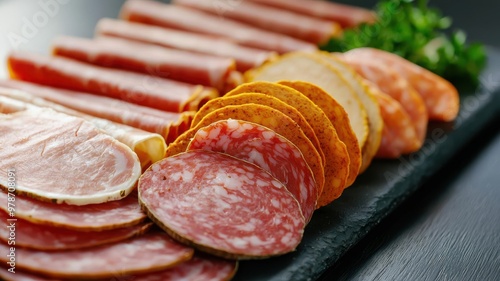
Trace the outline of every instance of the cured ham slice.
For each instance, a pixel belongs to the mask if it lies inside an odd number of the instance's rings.
[[[228,4],[222,4],[218,5],[208,1],[188,0],[174,0],[173,3],[179,5],[201,10],[209,13],[218,15],[264,29],[293,37],[316,44],[325,44],[329,39],[341,35],[342,29],[338,23],[324,20],[280,9],[274,8],[245,1],[238,2],[235,7]]]
[[[388,68],[392,69],[407,80],[410,85],[420,94],[425,103],[430,120],[445,121],[452,121],[457,117],[459,110],[460,103],[457,89],[448,81],[441,77],[397,55],[384,51],[371,48],[358,48],[345,53],[351,56],[362,57],[368,60],[374,60]]]
[[[142,176],[139,183],[139,199],[148,216],[173,237],[196,248],[222,257],[243,259],[260,258],[288,253],[296,248],[302,237],[305,221],[297,201],[282,183],[257,166],[224,154],[203,150],[195,150],[167,158],[153,165]]]
[[[115,123],[108,120],[90,116],[41,99],[20,91],[0,88],[0,113],[12,113],[31,109],[38,110],[42,107],[49,108],[62,113],[82,118],[90,122],[103,131],[117,140],[126,145],[136,153],[139,158],[142,167],[147,168],[151,164],[163,158],[166,151],[166,144],[160,135],[147,132],[131,127],[124,125]]]
[[[254,164],[269,172],[274,177],[284,184],[297,200],[301,206],[302,212],[308,224],[315,209],[318,196],[316,185],[313,174],[299,149],[293,143],[269,129],[263,126],[253,123],[237,120],[230,119],[216,122],[206,127],[199,129],[189,144],[188,151],[191,150],[201,149],[224,153]]]
[[[183,31],[146,25],[138,23],[123,21],[112,19],[101,19],[98,23],[96,29],[96,35],[102,37],[117,37],[165,47],[221,57],[235,59],[237,70],[243,72],[247,70],[260,65],[277,55],[273,52],[238,45],[226,39]]]
[[[108,37],[101,37],[95,40],[73,37],[59,37],[53,43],[52,50],[53,54],[70,58],[96,65],[133,71],[193,84],[199,84],[216,88],[223,93],[225,89],[232,88],[241,82],[241,74],[235,71],[235,63],[233,59],[206,55],[180,50],[170,49],[123,39]]]
[[[428,120],[429,120],[427,111],[424,100],[422,98],[402,75],[382,63],[377,62],[377,60],[368,60],[348,53],[338,56],[356,70],[356,72],[367,80],[375,84],[380,90],[389,95],[401,104],[412,120],[412,125],[421,144],[417,149],[422,145],[426,135]],[[414,151],[405,151],[409,153]]]
[[[62,250],[78,249],[96,246],[120,241],[146,232],[151,227],[152,223],[145,223],[129,227],[110,230],[90,232],[86,232],[71,230],[50,226],[35,224],[24,220],[18,219],[16,222],[16,228],[15,245],[26,248],[49,251]],[[9,235],[9,229],[3,226],[0,230],[0,239],[7,243]],[[0,211],[0,218],[5,221],[10,218],[5,211]]]
[[[300,50],[305,51],[317,50],[317,47],[313,44],[284,35],[267,31],[234,21],[191,9],[174,5],[170,5],[148,0],[128,0],[123,6],[121,12],[121,18],[131,21],[172,28],[220,37],[229,39],[241,45],[281,53]]]
[[[195,112],[190,111],[180,113],[168,112],[142,106],[119,100],[106,97],[43,86],[17,80],[8,80],[0,79],[0,87],[16,89],[43,99],[83,113],[140,129],[149,132],[156,133],[162,136],[168,144],[171,142],[190,127]],[[16,99],[20,99],[19,95],[4,90],[0,91],[0,95],[5,95]]]
[[[350,27],[354,27],[362,23],[374,23],[376,20],[376,16],[374,12],[358,7],[351,6],[338,3],[334,3],[330,1],[308,0],[250,0],[250,1],[282,9],[296,12],[302,14],[337,22],[343,27],[349,28]]]
[[[58,278],[84,279],[109,278],[122,275],[148,273],[154,271],[160,271],[174,266],[190,259],[193,254],[193,250],[175,242],[164,233],[155,231],[117,243],[82,249],[66,251],[54,251],[50,252],[16,248],[16,268],[49,277]],[[6,263],[9,247],[2,242],[0,246],[1,255],[0,260]]]
[[[29,110],[1,116],[0,129],[0,154],[3,158],[0,162],[0,171],[6,175],[9,169],[14,169],[16,173],[16,193],[23,194],[48,202],[81,205],[104,202],[121,199],[126,196],[133,190],[141,172],[141,166],[137,155],[128,147],[102,132],[91,123],[81,118],[59,113],[49,109]],[[0,181],[1,189],[7,189],[8,183],[4,176]]]
[[[212,88],[198,86],[148,75],[119,70],[100,67],[61,57],[50,57],[22,52],[12,52],[8,58],[8,65],[12,78],[44,85],[91,93],[123,100],[133,103],[166,111],[177,112],[196,110],[208,100],[218,96],[218,92]]]
[[[94,231],[115,229],[133,226],[138,224],[146,219],[146,215],[141,211],[136,194],[132,194],[120,200],[113,201],[99,204],[91,204],[83,206],[76,206],[65,204],[56,204],[44,202],[20,195],[16,195],[15,208],[15,217],[32,223],[39,224],[80,231]],[[0,191],[0,202],[4,203],[0,207],[3,211],[7,211],[7,193]]]
[[[207,256],[195,255],[192,259],[174,267],[166,270],[143,275],[135,276],[133,280],[148,281],[176,281],[180,280],[191,281],[224,281],[231,280],[236,272],[238,265],[237,261],[229,261]]]

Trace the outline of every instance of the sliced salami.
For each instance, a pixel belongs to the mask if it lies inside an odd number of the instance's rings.
[[[10,232],[7,227],[0,228],[0,239],[7,242],[11,241],[15,241],[15,245],[21,247],[39,250],[45,250],[49,251],[62,250],[78,249],[96,246],[120,241],[138,235],[145,233],[152,225],[152,223],[144,223],[129,227],[102,231],[89,232],[85,232],[32,223],[21,219],[17,219],[16,224],[15,240],[8,240]],[[0,220],[5,221],[13,218],[8,216],[6,212],[0,210]]]
[[[110,278],[117,276],[140,274],[155,271],[165,270],[190,259],[194,253],[193,249],[184,246],[174,241],[164,233],[155,231],[122,242],[77,250],[48,252],[19,248],[15,248],[16,262],[16,268],[28,271],[48,277],[59,278],[85,279]],[[7,261],[10,248],[2,242],[0,248],[0,259],[3,263]]]
[[[145,220],[147,216],[140,210],[137,195],[133,193],[123,199],[99,204],[93,204],[82,206],[77,206],[65,204],[53,204],[32,199],[28,197],[15,195],[15,218],[22,219],[34,223],[82,231],[89,231],[106,230],[119,228],[136,225]],[[7,205],[8,196],[4,191],[0,191],[0,207],[3,211],[7,211]]]
[[[305,221],[297,201],[284,185],[262,169],[252,164],[225,154],[202,150],[194,150],[166,158],[151,166],[142,176],[139,183],[139,200],[151,219],[176,239],[203,251],[227,258],[250,259],[261,258],[283,254],[293,251],[301,241],[305,224]]]
[[[196,255],[190,260],[170,269],[143,275],[134,276],[132,280],[137,281],[223,281],[230,280],[236,272],[238,265],[237,261],[232,261],[224,260],[212,257]]]
[[[189,145],[188,150],[204,149],[228,154],[235,157],[249,162],[255,164],[268,172],[274,177],[283,183],[294,196],[300,204],[307,224],[309,222],[315,209],[318,195],[313,174],[299,149],[287,139],[268,128],[257,124],[236,119],[218,121],[206,127],[199,129]]]
[[[40,277],[33,274],[21,271],[17,269],[15,269],[15,273],[7,271],[9,270],[4,268],[0,267],[0,280],[9,281],[56,281],[56,279],[50,278]]]
[[[100,131],[91,123],[79,118],[63,114],[47,109],[41,110],[29,110],[8,115],[1,116],[0,131],[0,154],[3,158],[0,162],[0,170],[6,176],[10,170],[16,173],[16,180],[15,193],[24,194],[48,202],[81,205],[106,202],[123,198],[133,190],[141,173],[141,167],[137,155],[128,147]],[[5,176],[0,179],[0,185],[5,191],[9,184]]]

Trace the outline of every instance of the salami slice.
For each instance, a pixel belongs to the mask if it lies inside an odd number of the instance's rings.
[[[129,227],[115,229],[102,231],[86,232],[71,230],[50,226],[35,224],[25,220],[17,219],[16,223],[15,240],[15,245],[26,248],[49,251],[77,249],[86,248],[124,240],[131,237],[145,233],[152,225],[152,223],[144,223]],[[7,243],[10,232],[6,226],[0,229],[0,239]],[[11,219],[5,211],[0,211],[0,218],[4,221]]]
[[[16,89],[75,110],[90,115],[144,130],[148,132],[157,133],[164,137],[167,143],[171,142],[180,134],[189,128],[194,114],[193,112],[185,112],[179,113],[162,111],[111,98],[85,93],[66,90],[43,86],[17,80],[8,80],[0,79],[0,87]]]
[[[176,239],[203,251],[227,258],[250,259],[261,258],[284,254],[294,250],[301,241],[305,223],[299,204],[285,186],[261,168],[249,163],[224,154],[202,150],[194,150],[166,158],[153,165],[144,173],[139,182],[139,200],[151,219]]]
[[[244,46],[282,53],[293,51],[308,51],[317,50],[317,46],[313,44],[284,35],[260,29],[228,19],[219,17],[202,12],[175,5],[171,5],[148,0],[129,0],[123,6],[121,12],[121,18],[129,21],[138,22],[199,33],[225,38]]]
[[[333,37],[341,35],[342,29],[338,23],[287,11],[253,3],[246,1],[242,1],[237,4],[237,8],[234,8],[229,5],[215,5],[207,1],[187,0],[173,0],[173,4],[181,5],[197,9],[213,14],[219,15],[263,29],[283,34],[316,44],[323,44]]]
[[[277,53],[238,45],[226,39],[183,31],[157,27],[149,25],[112,19],[101,19],[98,23],[96,29],[96,35],[100,36],[115,37],[123,38],[170,48],[179,49],[197,53],[212,55],[227,58],[233,58],[236,62],[237,70],[243,72],[259,65],[275,57]]]
[[[231,279],[236,272],[238,265],[237,261],[232,261],[224,260],[213,257],[209,257],[205,255],[195,255],[192,259],[174,267],[166,270],[143,275],[135,276],[133,280],[142,281],[222,281],[227,281]]]
[[[430,120],[447,121],[451,121],[455,119],[459,111],[460,102],[457,89],[448,81],[426,69],[419,66],[397,55],[385,51],[372,48],[358,48],[345,53],[353,56],[362,57],[368,60],[376,60],[387,67],[396,71],[405,78],[412,87],[414,87],[421,96],[425,103]]]
[[[308,0],[309,1],[301,0],[250,0],[250,1],[282,9],[291,11],[302,14],[325,19],[337,22],[347,28],[356,26],[362,23],[374,23],[376,20],[376,16],[374,12],[363,8],[328,1]]]
[[[137,155],[128,147],[100,131],[92,124],[83,119],[59,113],[49,109],[29,110],[8,115],[1,116],[0,129],[0,154],[3,158],[0,162],[0,170],[3,175],[7,175],[9,171],[14,171],[16,175],[16,182],[15,193],[24,194],[47,202],[81,205],[106,202],[123,198],[133,190],[141,172],[141,166]],[[0,185],[5,191],[9,185],[6,176],[0,177]]]
[[[54,54],[101,66],[134,71],[193,84],[199,84],[215,88],[222,92],[228,88],[232,88],[240,81],[232,81],[235,70],[235,61],[231,59],[199,54],[182,50],[175,50],[129,40],[107,37],[101,37],[93,40],[75,37],[59,37],[53,43],[52,49]]]
[[[16,248],[16,267],[48,277],[59,278],[85,279],[110,278],[117,276],[138,274],[167,269],[190,259],[194,251],[189,248],[177,243],[165,234],[157,230],[125,241],[89,248],[76,250],[47,252],[20,248]],[[9,247],[1,242],[0,249],[1,254],[0,261],[7,262]]]
[[[65,204],[54,204],[35,200],[25,196],[15,195],[15,218],[22,219],[37,224],[41,224],[80,231],[93,231],[114,229],[127,227],[136,225],[145,220],[147,216],[142,212],[138,203],[137,194],[133,193],[128,196],[120,200],[97,204],[93,204],[82,206],[76,206]],[[0,207],[3,211],[7,211],[7,205],[8,196],[6,192],[0,190]]]
[[[274,177],[284,184],[297,200],[301,206],[302,211],[307,223],[309,222],[315,209],[318,196],[314,177],[301,152],[293,143],[266,127],[253,123],[237,120],[229,119],[231,120],[222,120],[205,127],[199,129],[189,145],[188,150],[204,149],[227,154],[254,164],[269,172]]]
[[[100,67],[61,57],[52,57],[23,52],[12,52],[8,57],[8,66],[12,78],[54,87],[64,88],[70,90],[86,92],[122,100],[144,106],[172,112],[179,112],[196,110],[208,100],[218,96],[217,90],[208,87],[198,86],[149,75],[114,69]]]
[[[0,268],[0,279],[6,281],[57,281],[56,279],[50,278],[40,277],[33,274],[21,271],[17,269],[15,269],[15,273],[10,272],[6,271],[9,269],[5,269],[1,267]]]

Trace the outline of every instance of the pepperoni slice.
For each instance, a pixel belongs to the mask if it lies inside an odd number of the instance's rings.
[[[249,162],[255,164],[268,172],[277,179],[283,183],[294,196],[300,204],[307,224],[310,220],[316,207],[317,195],[316,186],[313,175],[302,154],[298,148],[288,140],[266,127],[253,123],[237,120],[229,119],[231,120],[222,120],[205,127],[199,129],[189,145],[188,150],[204,149],[228,154],[235,157]]]
[[[155,231],[121,242],[77,250],[48,252],[19,248],[15,248],[16,262],[16,268],[28,271],[48,277],[59,278],[85,279],[112,278],[117,276],[141,274],[171,268],[190,259],[194,253],[193,249],[184,246],[174,241],[164,233]],[[8,261],[9,248],[5,243],[0,243],[0,259],[3,263]]]
[[[144,173],[139,182],[139,198],[142,206],[147,211],[150,218],[176,239],[203,251],[223,257],[244,259],[261,258],[284,254],[294,250],[300,242],[303,234],[305,221],[297,201],[284,185],[262,169],[249,163],[224,154],[203,150],[194,150],[166,158],[154,164]]]

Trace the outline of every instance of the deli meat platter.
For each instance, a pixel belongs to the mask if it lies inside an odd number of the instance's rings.
[[[494,47],[470,44],[461,33],[439,33],[449,27],[440,12],[415,5],[410,1],[380,0],[373,10],[318,0],[171,1],[131,0],[102,4],[107,10],[89,24],[69,24],[69,33],[58,30],[67,17],[92,4],[53,0],[39,3],[32,17],[24,17],[20,29],[1,26],[8,46],[0,55],[5,61],[0,72],[0,217],[10,226],[2,230],[0,280],[318,280],[379,223],[447,164],[500,113],[500,51]],[[407,35],[420,32],[400,13],[418,13],[432,29],[424,36]],[[50,30],[49,47],[36,44],[36,36]],[[406,44],[398,44],[405,35]]]

